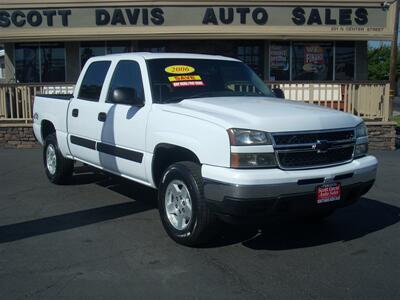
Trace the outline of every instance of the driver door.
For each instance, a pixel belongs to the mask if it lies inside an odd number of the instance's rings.
[[[114,74],[111,79],[105,100],[102,104],[102,112],[104,116],[104,121],[98,146],[100,165],[105,168],[115,173],[126,175],[135,179],[142,181],[147,181],[145,174],[145,166],[144,162],[146,127],[149,112],[151,107],[150,103],[145,103],[145,95],[144,91],[142,70],[145,68],[144,61],[128,60],[122,60],[116,63]]]

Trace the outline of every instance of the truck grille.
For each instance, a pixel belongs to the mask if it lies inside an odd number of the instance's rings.
[[[273,133],[274,145],[279,166],[283,169],[301,169],[314,168],[324,166],[331,166],[340,164],[351,161],[353,156],[355,141],[355,134],[354,129],[347,129],[343,130],[310,132]]]

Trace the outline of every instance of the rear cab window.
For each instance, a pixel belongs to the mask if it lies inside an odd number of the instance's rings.
[[[99,101],[100,96],[107,73],[110,67],[111,63],[110,61],[96,61],[91,63],[87,69],[81,84],[80,89],[78,94],[78,98],[83,100],[92,101],[96,102]]]

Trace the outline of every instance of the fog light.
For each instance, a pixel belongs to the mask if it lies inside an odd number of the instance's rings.
[[[231,168],[271,168],[276,167],[275,157],[274,153],[231,153]]]
[[[366,143],[362,144],[357,144],[355,148],[354,157],[357,158],[363,156],[365,156],[368,152],[368,144]]]

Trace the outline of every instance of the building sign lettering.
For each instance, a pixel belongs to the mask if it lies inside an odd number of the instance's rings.
[[[339,25],[343,26],[350,25],[364,25],[368,24],[368,10],[365,8],[359,8],[355,9],[347,8],[339,8],[338,18],[332,17],[332,9],[326,7],[323,12],[316,8],[312,8],[309,14],[307,15],[304,9],[300,7],[296,7],[298,8],[293,9],[293,14],[292,21],[297,25]]]
[[[114,9],[111,13],[105,9],[95,9],[96,19],[96,26],[113,25],[136,25],[138,24],[149,25],[150,21],[154,25],[162,25],[164,22],[164,11],[160,8],[154,8],[150,9],[150,10],[146,8],[142,9],[138,8],[132,9]]]
[[[310,37],[317,35],[336,38],[340,33],[341,39],[364,40],[366,36],[376,39],[390,39],[393,32],[393,11],[392,7],[388,10],[378,6],[346,6],[342,7],[332,4],[332,7],[306,6],[253,5],[239,6],[230,5],[224,6],[201,5],[185,6],[110,6],[60,7],[0,9],[0,39],[4,41],[11,40],[39,40],[48,37],[54,39],[75,39],[84,36],[90,38],[100,34],[109,39],[120,39],[136,37],[165,36],[169,38],[173,37],[216,36],[234,38],[242,37],[287,39],[299,36]]]
[[[60,10],[41,10],[43,11],[36,10],[32,10],[25,12],[20,10],[16,10],[11,12],[7,11],[0,11],[0,27],[8,27],[12,26],[19,27],[23,27],[27,26],[36,27],[41,26],[45,24],[49,27],[53,26],[55,18],[59,18],[62,26],[66,27],[69,26],[68,18],[71,14],[71,9],[62,9]]]
[[[147,8],[129,7],[123,8],[89,8],[17,10],[0,10],[0,27],[6,28],[13,27],[75,27],[80,26],[84,27],[99,26],[136,26],[185,25],[185,23],[190,26],[197,25],[242,25],[265,26],[271,25],[318,26],[365,26],[370,24],[370,10],[374,10],[373,17],[373,27],[385,26],[385,18],[378,19],[387,13],[380,8],[326,8],[304,7],[283,8],[273,7],[155,7]],[[177,12],[183,9],[185,13],[176,20]],[[83,14],[86,18],[80,18]]]

